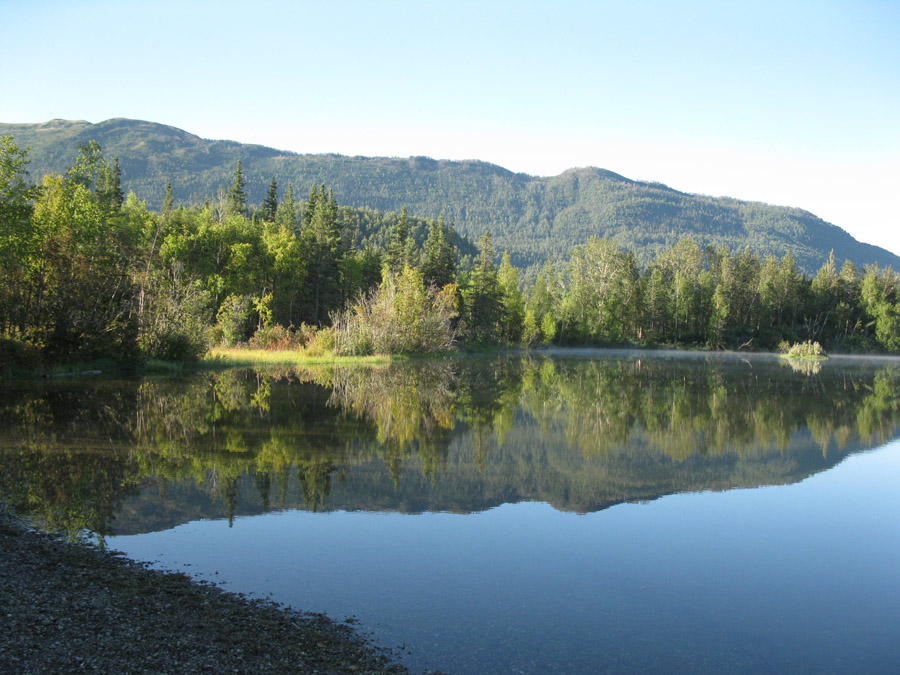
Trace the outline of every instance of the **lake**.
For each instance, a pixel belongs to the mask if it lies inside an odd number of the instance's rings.
[[[900,360],[839,357],[800,365],[764,355],[561,350],[548,352],[405,362],[383,366],[244,369],[141,381],[66,379],[0,384],[0,492],[14,508],[73,535],[87,530],[102,544],[158,566],[341,620],[348,619],[415,670],[437,669],[451,673],[738,672],[897,672],[900,668]]]

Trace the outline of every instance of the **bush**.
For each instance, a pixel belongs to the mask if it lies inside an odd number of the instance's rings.
[[[318,329],[304,347],[304,352],[309,356],[314,357],[323,356],[334,351],[335,345],[335,335],[333,329],[329,327]]]
[[[337,354],[356,355],[442,352],[451,349],[455,342],[456,332],[453,321],[457,314],[456,296],[457,288],[455,284],[449,284],[440,290],[433,287],[425,289],[420,271],[407,267],[399,277],[389,276],[380,287],[368,296],[362,298],[353,306],[333,317],[335,350]]]
[[[5,337],[0,337],[0,373],[11,371],[28,371],[33,370],[41,364],[41,355],[39,347],[27,340],[23,341]]]
[[[250,339],[249,343],[252,348],[258,349],[282,351],[289,350],[295,350],[301,346],[301,335],[287,327],[277,324],[261,327]]]
[[[154,335],[145,345],[145,351],[151,357],[167,361],[191,361],[199,359],[206,351],[207,347],[204,341],[184,331],[176,330],[167,330]]]
[[[304,347],[310,344],[316,337],[317,329],[315,326],[304,323],[306,322],[301,322],[300,326],[295,331],[299,346]]]
[[[792,345],[786,355],[791,358],[808,359],[816,359],[826,357],[825,351],[818,342],[808,341]]]

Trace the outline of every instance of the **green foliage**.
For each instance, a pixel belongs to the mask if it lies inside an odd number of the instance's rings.
[[[40,348],[33,343],[12,338],[0,337],[0,374],[7,373],[21,373],[26,374],[35,370],[42,362]]]
[[[274,350],[275,351],[295,350],[303,346],[302,335],[295,332],[290,329],[277,324],[260,327],[249,341],[249,346],[254,349]]]
[[[260,208],[260,215],[265,221],[273,223],[276,222],[278,205],[278,199],[277,194],[278,186],[275,177],[272,177],[266,196]]]
[[[304,315],[310,318],[313,323],[319,324],[325,322],[331,313],[339,309],[342,302],[340,284],[340,261],[344,252],[342,233],[342,226],[337,217],[337,204],[332,194],[326,196],[324,184],[317,193],[314,186],[304,212],[304,225],[299,238],[300,254],[306,262],[306,273],[300,302],[305,306]]]
[[[800,359],[820,359],[826,357],[825,351],[818,342],[810,341],[797,343],[790,346],[785,355],[789,358]]]
[[[410,243],[411,235],[406,206],[404,206],[397,221],[391,229],[390,236],[390,243],[387,252],[387,267],[393,275],[400,275],[405,267],[414,266],[415,262],[410,255],[411,247]]]
[[[870,319],[869,325],[874,324],[875,338],[879,347],[888,351],[900,351],[900,280],[890,267],[879,272],[877,265],[868,268],[863,279],[860,294],[861,301],[866,313]]]
[[[526,348],[534,348],[540,344],[542,337],[540,326],[538,324],[533,310],[529,309],[524,314],[522,325],[522,346]]]
[[[243,175],[242,162],[238,159],[234,172],[231,185],[226,196],[226,207],[229,214],[241,214],[245,212],[247,201],[247,195],[245,190],[246,182]]]
[[[470,277],[463,291],[463,301],[465,330],[469,340],[476,343],[487,344],[495,343],[500,339],[501,323],[503,316],[502,298],[497,269],[494,259],[494,252],[490,232],[486,231],[479,240],[479,253]]]
[[[305,204],[294,204],[291,182],[280,204],[274,177],[260,211],[248,214],[242,165],[239,159],[230,190],[218,199],[176,208],[170,184],[162,213],[153,213],[133,192],[122,202],[119,165],[106,163],[98,143],[84,144],[66,175],[45,176],[40,190],[27,181],[26,154],[6,138],[0,150],[0,208],[5,237],[0,243],[0,336],[36,351],[44,361],[114,357],[130,361],[142,354],[165,359],[193,359],[204,353],[210,341],[240,344],[257,334],[256,345],[298,345],[325,353],[334,346],[343,353],[444,351],[459,337],[475,344],[540,346],[548,344],[637,345],[665,344],[735,349],[773,349],[782,342],[817,341],[828,349],[900,351],[900,282],[891,268],[865,267],[862,273],[848,260],[839,271],[833,252],[813,279],[802,274],[792,254],[762,258],[747,246],[739,253],[684,238],[641,265],[642,253],[622,247],[620,239],[593,237],[571,249],[567,259],[519,273],[513,251],[505,251],[498,268],[492,231],[484,232],[476,249],[444,222],[410,215],[339,206],[332,190],[315,183]],[[560,197],[581,189],[573,182],[555,185]],[[290,326],[314,326],[310,336],[292,337]],[[335,331],[319,330],[338,319]]]
[[[457,313],[455,284],[450,284],[439,290],[432,286],[425,288],[420,270],[407,266],[398,278],[388,271],[381,286],[368,296],[364,297],[334,317],[333,326],[336,355],[350,355],[428,353],[447,351],[454,345],[456,333],[453,323]]]
[[[252,329],[253,305],[252,297],[248,295],[229,295],[221,304],[216,314],[217,324],[221,331],[223,340],[226,345],[232,346],[246,341],[250,335]]]
[[[187,330],[176,328],[172,328],[153,332],[145,335],[142,341],[142,347],[148,356],[165,361],[183,362],[188,361],[195,361],[206,352],[206,343],[202,335],[193,334]]]
[[[552,343],[556,337],[558,331],[556,323],[554,320],[552,315],[548,313],[544,315],[541,321],[541,333],[543,344],[547,345]]]
[[[18,334],[38,345],[49,360],[73,357],[88,359],[110,356],[127,361],[136,356],[137,321],[132,311],[135,289],[130,272],[132,249],[140,235],[130,220],[105,207],[102,196],[92,190],[96,180],[108,169],[96,144],[83,147],[75,164],[66,176],[46,176],[30,217],[19,225],[13,246],[17,253],[15,262],[6,261],[10,285],[4,284],[0,316],[4,317],[4,331],[8,334]],[[20,204],[15,210],[22,215],[20,191]],[[9,147],[6,154],[17,157]]]
[[[593,237],[586,245],[574,247],[566,272],[567,291],[562,306],[563,339],[568,342],[619,343],[637,338],[641,300],[640,275],[635,258],[631,253],[618,250],[613,241]]]
[[[524,316],[524,298],[519,286],[518,270],[512,265],[508,252],[504,252],[498,272],[498,280],[502,313],[500,323],[500,340],[504,343],[510,345],[518,343],[522,337]]]
[[[422,266],[423,277],[426,285],[433,285],[439,288],[454,282],[456,275],[456,253],[453,238],[452,227],[448,233],[445,227],[442,214],[437,221],[430,221],[428,237],[424,246],[424,258]]]

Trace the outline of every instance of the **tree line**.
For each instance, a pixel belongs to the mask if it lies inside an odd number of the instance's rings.
[[[722,349],[775,349],[786,343],[815,340],[830,349],[900,351],[900,281],[892,269],[871,265],[859,270],[848,260],[839,270],[833,254],[812,278],[799,271],[793,256],[762,258],[748,249],[738,252],[681,240],[645,265],[610,239],[594,238],[569,250],[568,259],[548,262],[525,283],[507,252],[498,258],[488,231],[474,248],[440,217],[436,220],[341,206],[321,182],[302,199],[272,179],[261,204],[251,206],[240,160],[230,183],[214,197],[176,206],[170,184],[158,213],[122,189],[118,160],[107,161],[96,143],[85,144],[65,175],[46,175],[39,186],[29,182],[27,153],[5,136],[0,151],[0,366],[110,357],[128,362],[147,356],[171,360],[196,358],[214,344],[237,344],[349,354],[441,352],[461,343],[481,346],[604,345],[667,345]]]

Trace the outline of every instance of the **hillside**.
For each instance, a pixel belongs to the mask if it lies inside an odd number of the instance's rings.
[[[509,249],[515,263],[526,266],[566,255],[570,247],[594,235],[614,237],[621,246],[631,248],[646,262],[659,249],[689,235],[702,244],[716,244],[742,250],[746,245],[763,255],[793,253],[802,269],[813,274],[833,250],[839,263],[846,257],[860,266],[871,262],[900,269],[900,257],[881,248],[858,242],[844,230],[800,209],[683,193],[660,184],[634,181],[615,173],[594,167],[572,169],[552,178],[513,173],[498,166],[478,161],[448,161],[417,157],[402,159],[299,154],[231,141],[206,140],[176,128],[145,121],[114,119],[95,124],[82,121],[55,120],[41,124],[0,124],[0,135],[12,135],[19,146],[30,146],[31,175],[63,171],[74,158],[79,144],[96,139],[108,157],[119,157],[125,186],[157,208],[162,202],[166,182],[171,181],[176,199],[183,202],[215,195],[220,187],[228,186],[236,161],[241,158],[251,202],[260,203],[272,175],[283,186],[292,181],[298,194],[304,194],[313,183],[323,182],[332,187],[340,204],[395,212],[405,205],[416,216],[435,218],[441,213],[472,240],[490,228],[497,251]]]

